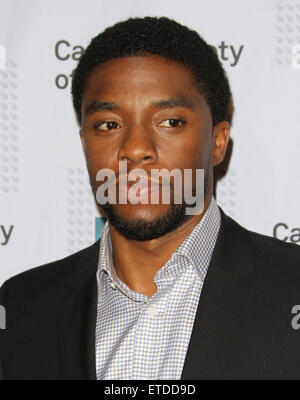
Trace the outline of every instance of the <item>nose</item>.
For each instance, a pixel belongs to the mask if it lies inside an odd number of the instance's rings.
[[[129,164],[136,167],[137,165],[140,167],[144,165],[148,165],[156,162],[157,158],[157,154],[152,132],[147,131],[144,127],[137,125],[127,130],[118,154],[118,161],[125,161]]]

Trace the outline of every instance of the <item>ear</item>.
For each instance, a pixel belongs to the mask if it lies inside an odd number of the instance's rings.
[[[213,132],[213,141],[214,139],[213,147],[214,145],[213,154],[213,160],[212,165],[215,166],[221,163],[223,160],[225,156],[230,134],[230,126],[229,122],[225,121],[222,121],[215,126]]]
[[[85,153],[85,141],[84,134],[81,128],[80,130],[80,137],[84,153]]]

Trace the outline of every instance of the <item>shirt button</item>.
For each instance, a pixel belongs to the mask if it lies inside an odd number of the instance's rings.
[[[157,311],[156,307],[152,306],[148,308],[147,313],[150,315],[154,316],[157,312]]]

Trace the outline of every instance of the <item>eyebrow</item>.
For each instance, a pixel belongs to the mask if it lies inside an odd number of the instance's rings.
[[[94,113],[100,111],[106,110],[113,111],[117,109],[118,109],[118,107],[116,103],[110,102],[104,102],[95,100],[88,104],[85,108],[85,114],[89,114]]]
[[[195,106],[193,102],[191,101],[186,97],[182,95],[164,100],[162,100],[152,103],[152,107],[157,108],[165,108],[182,107],[187,108],[191,110],[195,110]]]

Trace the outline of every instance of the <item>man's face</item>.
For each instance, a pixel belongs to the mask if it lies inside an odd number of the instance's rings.
[[[141,56],[115,59],[103,63],[92,72],[87,83],[82,102],[82,117],[81,136],[91,183],[95,193],[101,183],[96,180],[96,174],[101,169],[108,168],[114,171],[118,179],[119,161],[127,161],[128,171],[138,168],[145,170],[150,178],[152,169],[166,169],[170,171],[176,168],[181,170],[184,177],[184,169],[205,169],[205,196],[212,184],[212,165],[218,163],[214,156],[215,141],[216,137],[209,108],[204,98],[197,89],[192,73],[181,64],[156,56]],[[170,204],[130,204],[108,204],[100,206],[112,225],[127,238],[138,240],[149,240],[170,232],[190,217],[185,214],[186,204],[175,204],[172,200]]]

